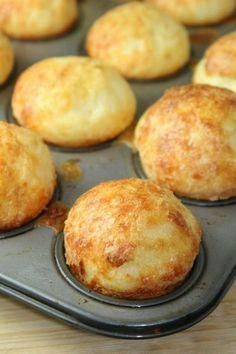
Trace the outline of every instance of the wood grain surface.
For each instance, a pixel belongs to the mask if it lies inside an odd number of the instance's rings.
[[[200,323],[189,329],[183,332],[166,337],[144,340],[126,340],[109,338],[91,333],[83,330],[75,329],[48,317],[26,306],[4,296],[0,295],[0,354],[7,354],[17,353],[24,354],[49,354],[97,353],[117,353],[121,354],[134,353],[177,353],[184,354],[188,353],[211,354],[236,354],[236,286],[233,286],[222,302],[213,313]]]

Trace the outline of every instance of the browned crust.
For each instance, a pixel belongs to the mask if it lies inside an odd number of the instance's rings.
[[[215,200],[228,198],[236,195],[236,163],[231,130],[235,123],[233,116],[236,110],[236,95],[232,91],[205,85],[188,85],[169,89],[160,100],[150,107],[138,124],[136,130],[136,146],[140,153],[142,164],[147,175],[153,180],[168,187],[178,195],[198,199]],[[226,129],[226,124],[233,125],[230,129]]]
[[[17,228],[27,223],[39,215],[47,206],[52,197],[56,184],[56,174],[49,152],[39,138],[32,132],[24,128],[11,124],[0,122],[0,230],[5,231]],[[39,162],[40,153],[44,155]]]
[[[209,75],[214,75],[225,76],[231,78],[236,79],[236,32],[233,32],[224,36],[219,39],[212,45],[208,49],[205,54],[206,60],[206,70]]]
[[[22,25],[21,29],[24,29],[23,23],[28,20],[23,18],[28,14],[29,9],[32,5],[31,11],[38,11],[38,21],[40,21],[40,2],[24,0],[20,1],[16,0],[17,1],[12,0],[8,1],[0,0],[0,27],[2,31],[10,37],[17,39],[22,40],[36,41],[45,40],[57,37],[71,30],[78,20],[79,14],[79,8],[76,0],[71,0],[73,1],[70,5],[74,5],[74,12],[70,14],[68,13],[64,15],[69,15],[70,19],[64,17],[63,24],[65,25],[58,29],[53,28],[53,24],[54,18],[51,22],[52,26],[48,28],[48,33],[42,34],[38,34],[36,28],[35,32],[30,35],[27,35],[23,33],[16,33],[16,29],[14,27],[14,18],[19,19],[20,23],[17,25],[20,29],[20,24]],[[59,7],[57,8],[62,11],[66,9],[65,4],[66,3],[58,3]],[[13,19],[13,30],[11,27],[12,21]],[[60,8],[61,4],[65,7]],[[59,23],[58,17],[56,20]],[[37,27],[37,21],[35,26]],[[43,6],[46,4],[42,4]]]
[[[148,180],[130,179],[105,182],[93,188],[78,198],[71,210],[65,225],[65,255],[67,264],[76,278],[91,289],[100,293],[116,297],[135,299],[144,299],[163,295],[171,291],[184,281],[191,268],[199,249],[201,234],[201,228],[189,211],[175,198],[171,192]],[[126,284],[134,281],[133,286],[127,290],[119,288],[118,284]],[[153,265],[158,261],[158,266]]]
[[[16,216],[13,222],[5,222],[5,220],[0,217],[0,231],[10,231],[25,225],[33,220],[39,216],[43,211],[47,209],[48,203],[50,203],[50,201],[53,195],[53,193],[56,187],[56,175],[55,177],[54,188],[53,192],[47,195],[45,195],[36,201],[35,200],[35,204],[39,205],[42,207],[38,208],[37,212],[31,213],[30,212],[31,209],[30,206],[26,216],[22,218],[20,215],[19,220]],[[20,193],[18,198],[17,194],[17,190],[19,189],[16,189],[15,196],[15,198],[19,199],[19,203],[21,202]]]
[[[183,26],[178,23],[171,17],[159,12],[158,8],[141,2],[136,1],[118,6],[97,19],[88,32],[85,45],[86,51],[91,57],[101,60],[117,69],[122,75],[132,80],[147,80],[166,77],[173,75],[181,69],[189,61],[189,41],[187,33]],[[166,44],[170,38],[172,38],[171,45]],[[174,51],[179,53],[173,56]],[[167,30],[168,35],[165,35]],[[159,40],[154,39],[159,37]]]

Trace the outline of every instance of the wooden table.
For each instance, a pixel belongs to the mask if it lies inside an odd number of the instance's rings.
[[[134,353],[177,353],[184,354],[188,353],[211,354],[236,354],[236,286],[233,286],[222,302],[214,312],[203,321],[191,328],[181,333],[166,337],[144,340],[124,340],[105,337],[77,329],[72,328],[59,322],[4,296],[0,295],[0,354],[6,354],[18,353],[25,354],[33,354],[38,353],[42,354],[91,353],[117,353],[121,354]]]

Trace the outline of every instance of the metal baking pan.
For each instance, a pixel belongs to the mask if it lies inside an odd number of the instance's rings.
[[[110,336],[128,338],[145,338],[162,336],[188,328],[205,317],[215,308],[231,285],[236,275],[236,261],[235,257],[236,243],[235,198],[225,203],[213,203],[195,202],[184,198],[184,201],[200,221],[203,229],[203,243],[201,251],[187,280],[181,287],[169,295],[161,298],[143,301],[130,301],[114,299],[91,292],[72,277],[65,263],[63,248],[63,233],[56,236],[51,228],[37,226],[37,220],[17,230],[0,235],[0,292],[9,295],[69,324]],[[56,193],[55,198],[60,198],[62,203],[70,208],[78,196],[101,181],[135,176],[144,177],[137,155],[129,147],[117,139],[112,142],[95,148],[81,150],[65,149],[50,146],[56,166],[60,166],[70,160],[82,170],[82,177],[77,180],[69,180],[58,170],[60,193]],[[52,40],[32,42],[13,41],[16,54],[16,65],[15,70],[8,83],[1,87],[0,104],[1,118],[13,122],[10,106],[12,90],[16,79],[20,72],[35,62],[50,56],[73,55],[84,54],[83,44],[87,30],[94,20],[111,7],[121,2],[117,1],[96,0],[88,0],[80,3],[81,9],[81,17],[77,25],[73,30],[62,37]],[[161,80],[130,82],[138,98],[138,118],[147,107],[163,94],[164,90],[169,87],[190,82],[192,67],[188,65],[172,78]],[[192,63],[201,57],[208,44],[209,38],[219,36],[235,29],[235,20],[230,20],[220,25],[202,30],[190,29],[194,40],[192,52]]]

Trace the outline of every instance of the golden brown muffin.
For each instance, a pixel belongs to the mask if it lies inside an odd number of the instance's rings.
[[[93,188],[79,198],[70,211],[65,228],[65,255],[67,263],[74,275],[89,288],[103,294],[121,298],[142,299],[157,297],[168,293],[182,283],[191,269],[194,261],[198,253],[201,236],[201,229],[195,218],[188,209],[184,207],[170,191],[159,186],[151,181],[132,178],[114,181],[104,182]]]
[[[162,98],[149,108],[138,123],[135,133],[135,143],[138,149],[144,169],[148,177],[162,185],[167,186],[178,195],[192,198],[209,200],[226,199],[236,195],[236,94],[228,90],[206,85],[187,85],[169,89]]]
[[[50,154],[47,148],[36,134],[27,129],[3,122],[0,122],[0,231],[10,230],[23,225],[30,221],[40,214],[43,209],[45,208],[52,197],[56,182],[56,178],[55,171]]]
[[[0,32],[0,85],[4,83],[7,79],[12,71],[14,64],[14,54],[13,49],[7,37]]]
[[[144,0],[148,3],[157,5],[161,9],[165,11],[172,16],[182,23],[188,25],[204,25],[218,23],[225,19],[233,13],[236,7],[236,0]]]
[[[126,77],[136,79],[151,79],[166,76],[174,73],[186,64],[189,58],[190,45],[187,32],[183,26],[179,24],[173,19],[159,10],[154,6],[136,2],[132,2],[117,7],[109,11],[95,22],[88,33],[86,41],[86,49],[90,56],[102,60],[116,68]]]
[[[202,60],[196,66],[193,78],[193,83],[200,83],[227,88],[235,92],[236,92],[236,31],[223,36],[219,39],[212,45],[208,48]]]
[[[118,72],[95,60],[84,57],[62,57],[60,58],[51,58],[38,62],[24,72],[17,81],[13,95],[12,104],[14,115],[21,125],[31,128],[39,134],[45,141],[63,146],[77,147],[94,145],[112,139],[124,130],[133,120],[136,108],[136,103],[134,95],[129,85]]]
[[[76,0],[0,0],[0,29],[11,37],[21,39],[41,39],[55,36],[65,32],[71,28],[78,18],[78,6]]]

